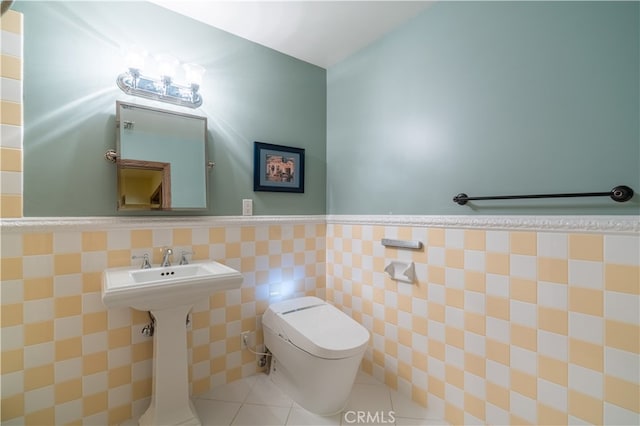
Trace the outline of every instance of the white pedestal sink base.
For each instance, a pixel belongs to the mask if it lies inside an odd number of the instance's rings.
[[[139,420],[140,426],[165,425],[187,425],[200,426],[201,422],[189,397],[188,368],[187,333],[185,324],[187,315],[191,309],[190,305],[151,311],[155,318],[155,327],[153,349],[153,376],[151,402],[149,407]]]

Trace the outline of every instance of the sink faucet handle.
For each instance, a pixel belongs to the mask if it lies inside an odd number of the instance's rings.
[[[190,264],[186,256],[188,255],[192,255],[195,253],[192,251],[188,251],[185,250],[181,251],[181,256],[179,264],[182,265]]]
[[[170,258],[173,254],[173,250],[170,248],[163,248],[163,255],[161,265],[162,267],[166,267],[171,266]]]
[[[145,253],[141,256],[134,255],[133,254],[132,259],[137,259],[142,258],[143,260],[142,264],[141,265],[141,269],[149,269],[152,267],[149,260],[149,254],[147,253]]]

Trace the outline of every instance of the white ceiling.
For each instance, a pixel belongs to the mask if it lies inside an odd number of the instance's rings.
[[[328,68],[367,45],[428,7],[433,1],[254,1],[232,0],[220,1],[208,0],[150,0],[151,2],[181,14],[323,68]]]

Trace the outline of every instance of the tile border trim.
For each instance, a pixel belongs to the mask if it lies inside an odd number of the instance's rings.
[[[40,232],[61,230],[130,229],[142,228],[147,229],[234,226],[296,224],[335,224],[358,225],[399,226],[520,231],[569,232],[598,233],[640,235],[640,215],[600,216],[463,216],[449,215],[445,216],[417,215],[275,215],[271,216],[183,216],[161,217],[44,217],[5,219],[0,219],[0,230],[4,233]]]
[[[236,226],[296,224],[326,224],[326,215],[300,215],[284,216],[191,216],[151,217],[40,217],[12,219],[0,219],[0,230],[4,233],[19,232],[69,231],[123,229],[156,229],[206,227]]]
[[[567,232],[602,233],[640,235],[640,215],[600,216],[479,216],[449,215],[445,216],[383,215],[360,215],[356,216],[348,215],[327,215],[327,224],[358,224],[388,226],[404,226],[438,228],[451,228],[497,230],[518,231]]]

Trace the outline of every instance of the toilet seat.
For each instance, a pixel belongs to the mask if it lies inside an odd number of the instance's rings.
[[[360,324],[338,309],[316,297],[304,297],[296,299],[280,302],[270,305],[263,317],[263,325],[271,329],[279,336],[312,355],[326,359],[338,359],[347,358],[360,353],[369,340],[369,332]]]

